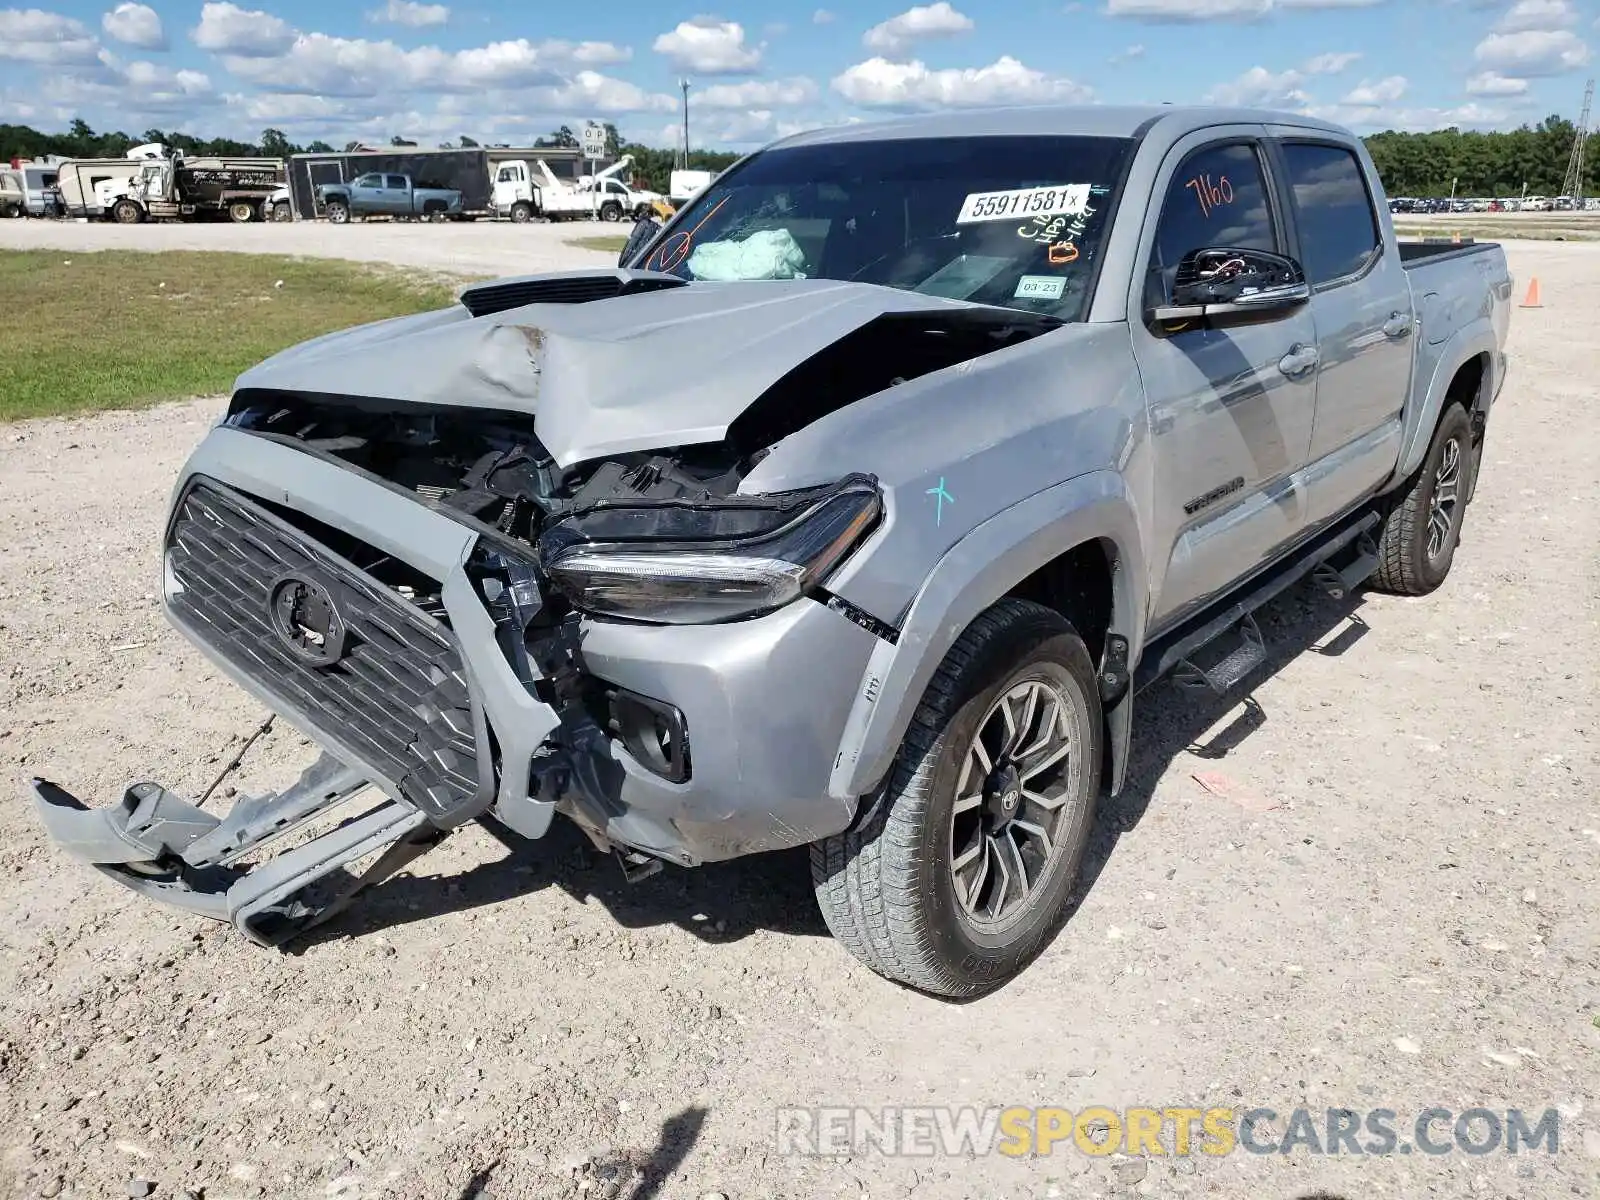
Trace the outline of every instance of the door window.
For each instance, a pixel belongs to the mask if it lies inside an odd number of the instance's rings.
[[[1256,147],[1244,142],[1205,147],[1187,157],[1171,179],[1164,199],[1149,270],[1146,306],[1155,307],[1168,302],[1177,268],[1184,255],[1199,249],[1232,247],[1278,252],[1280,248],[1270,208],[1265,178]]]
[[[1313,285],[1360,273],[1382,250],[1382,242],[1360,164],[1347,148],[1323,144],[1287,143],[1283,148],[1307,277]]]
[[[409,186],[406,177],[399,175],[388,175],[386,178],[386,184],[389,189],[404,190]]]
[[[373,174],[361,175],[355,182],[353,186],[361,188],[382,188],[382,182],[381,176]]]

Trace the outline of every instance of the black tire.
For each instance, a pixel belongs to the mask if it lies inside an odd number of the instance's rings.
[[[233,223],[250,223],[257,219],[258,211],[254,203],[247,201],[234,201],[228,205],[228,216]]]
[[[325,208],[327,218],[331,224],[348,224],[350,220],[350,211],[347,204],[341,201],[328,201]]]
[[[1418,596],[1432,592],[1442,584],[1448,575],[1459,540],[1476,461],[1468,415],[1462,405],[1450,402],[1442,414],[1423,464],[1393,499],[1393,506],[1385,520],[1378,548],[1379,564],[1369,583],[1377,590],[1399,595]],[[1436,498],[1448,524],[1440,537],[1434,537]],[[1449,500],[1442,499],[1444,490],[1452,493]]]
[[[293,211],[290,201],[279,201],[271,209],[271,219],[275,222],[287,223],[293,221]]]
[[[600,206],[599,213],[600,220],[607,222],[617,222],[622,220],[623,214],[622,206],[617,201],[607,201]]]
[[[945,656],[920,703],[885,786],[853,829],[811,846],[812,879],[824,918],[834,936],[874,971],[929,993],[965,999],[994,990],[1018,974],[1040,953],[1064,922],[1092,823],[1098,793],[1104,734],[1096,671],[1082,639],[1059,613],[1030,602],[1007,598],[977,617]],[[1037,865],[1034,892],[1006,917],[1002,895],[998,921],[985,927],[957,896],[956,794],[968,756],[1002,698],[1021,685],[1038,682],[1059,693],[1071,720],[1071,752],[1062,765],[1067,797],[1058,810],[1053,850]],[[988,822],[1003,800],[997,793],[960,817],[961,822]],[[1017,804],[1014,784],[1007,783],[1010,803]],[[971,824],[974,839],[982,843],[982,830]],[[987,851],[979,867],[989,871]]]
[[[510,208],[510,219],[515,223],[528,223],[533,217],[532,205],[527,202],[517,202]]]
[[[117,223],[124,224],[134,224],[141,223],[144,219],[144,212],[140,205],[130,199],[123,198],[115,202],[112,209],[112,216]]]

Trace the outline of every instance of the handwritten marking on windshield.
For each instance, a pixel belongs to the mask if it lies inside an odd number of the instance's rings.
[[[658,265],[654,269],[666,272],[674,270],[687,258],[693,245],[693,239],[702,227],[728,202],[729,196],[723,196],[692,229],[673,233],[651,256]]]
[[[925,494],[936,497],[936,526],[942,525],[942,508],[946,502],[953,504],[954,499],[947,490],[945,486],[945,478],[940,476],[937,486],[926,490]]]

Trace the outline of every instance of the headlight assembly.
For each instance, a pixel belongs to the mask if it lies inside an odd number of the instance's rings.
[[[606,501],[552,523],[540,540],[540,557],[551,586],[579,609],[592,614],[654,623],[699,624],[733,621],[767,613],[793,601],[821,582],[869,533],[881,515],[882,502],[874,477],[853,474],[835,485],[795,493],[755,497],[734,496],[718,501]]]

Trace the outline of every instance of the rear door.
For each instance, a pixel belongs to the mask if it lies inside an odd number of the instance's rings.
[[[1320,354],[1306,491],[1309,521],[1316,523],[1339,515],[1388,478],[1398,455],[1405,401],[1409,392],[1415,335],[1410,287],[1396,246],[1386,245],[1367,173],[1354,148],[1337,140],[1294,135],[1276,139],[1274,145],[1296,242],[1291,252],[1299,259],[1314,290],[1311,306]]]
[[[1195,133],[1175,144],[1163,164],[1153,192],[1158,207],[1145,222],[1139,260],[1147,265],[1129,299],[1130,329],[1148,403],[1154,458],[1154,535],[1153,628],[1173,623],[1247,574],[1299,534],[1304,522],[1302,499],[1291,477],[1306,461],[1315,409],[1315,327],[1306,307],[1254,323],[1218,328],[1160,329],[1144,315],[1159,304],[1170,302],[1172,281],[1182,256],[1197,249],[1229,247],[1288,252],[1289,233],[1259,126],[1238,126]]]
[[[413,210],[413,194],[410,180],[406,176],[390,174],[383,177],[385,186],[386,200],[388,204],[388,211],[401,214],[410,214]]]

